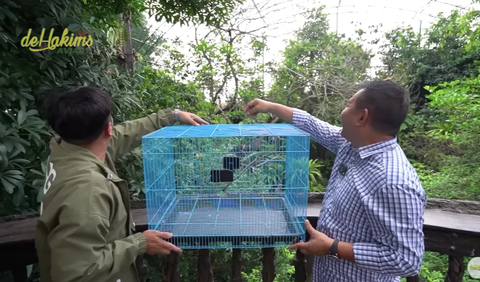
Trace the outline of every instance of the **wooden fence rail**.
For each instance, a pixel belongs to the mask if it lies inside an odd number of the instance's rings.
[[[480,203],[468,201],[451,201],[439,199],[429,199],[425,213],[424,231],[426,251],[449,255],[449,265],[445,281],[450,282],[462,282],[465,269],[463,262],[463,257],[471,257],[480,256]],[[37,214],[28,214],[5,217],[0,219],[0,273],[4,271],[12,271],[15,281],[26,281],[26,265],[38,263],[34,243]],[[297,251],[292,263],[295,267],[294,282],[300,282],[309,281],[311,273],[312,258]],[[209,250],[199,250],[198,255],[198,282],[213,282],[213,276]],[[166,258],[162,267],[162,272],[166,281],[171,282],[180,281],[179,264],[179,254],[171,254]],[[262,279],[266,282],[273,282],[275,277],[275,250],[271,248],[262,249],[263,257]],[[310,193],[307,214],[312,225],[316,227],[323,197],[323,193]],[[136,203],[132,211],[138,233],[147,229],[146,211],[142,203]],[[233,249],[231,270],[233,282],[238,282],[242,281],[241,273],[242,269],[241,250]],[[407,277],[408,282],[420,281],[419,277]]]

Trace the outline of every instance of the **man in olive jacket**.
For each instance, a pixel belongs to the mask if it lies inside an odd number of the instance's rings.
[[[51,154],[47,163],[46,178],[36,236],[36,246],[42,282],[128,282],[139,281],[136,259],[145,253],[154,254],[167,254],[172,251],[181,252],[179,248],[164,240],[171,237],[170,233],[148,230],[142,233],[134,233],[135,227],[130,211],[129,193],[126,181],[118,177],[113,162],[141,144],[141,137],[164,126],[171,125],[176,121],[192,125],[207,124],[204,120],[193,114],[181,111],[163,110],[140,119],[122,123],[113,127],[111,115],[111,102],[108,94],[94,87],[79,87],[58,96],[47,104],[47,120],[59,137],[53,138],[50,143]]]

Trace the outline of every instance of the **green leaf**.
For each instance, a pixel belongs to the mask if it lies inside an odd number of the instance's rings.
[[[17,117],[17,121],[18,125],[24,124],[22,123],[26,120],[26,116],[27,117],[25,112],[22,108],[22,110],[20,110]]]
[[[5,171],[3,174],[10,176],[19,175],[21,175],[24,174],[20,171],[16,170],[8,170],[10,171]]]
[[[4,178],[0,178],[1,181],[3,185],[6,192],[10,194],[12,194],[15,188],[15,185],[14,185],[5,179]]]
[[[82,26],[78,24],[74,23],[70,24],[67,28],[69,31],[70,32],[76,32],[81,29],[82,29]]]
[[[30,173],[31,172],[38,175],[43,177],[45,175],[43,173],[39,171],[34,169],[30,169]]]
[[[20,91],[20,95],[21,95],[26,99],[30,100],[31,101],[35,100],[35,98],[31,95],[26,92]]]
[[[30,162],[29,160],[23,159],[15,159],[11,161],[11,163],[15,163],[22,164],[22,165],[29,164]]]
[[[16,29],[16,36],[19,37],[23,30],[21,26],[17,26]]]
[[[16,14],[13,14],[8,8],[6,9],[2,9],[3,14],[4,14],[9,17],[12,21],[16,22],[19,19],[14,15]]]
[[[5,135],[6,131],[6,130],[5,126],[1,123],[0,124],[0,137],[3,137]]]
[[[37,179],[32,182],[32,186],[39,189],[40,188],[42,187],[45,181],[44,179]]]
[[[25,199],[25,197],[24,190],[22,185],[16,187],[19,188],[14,192],[13,197],[13,202],[17,207],[21,205]]]
[[[8,0],[3,0],[2,3],[13,8],[18,8],[18,6],[15,2]]]
[[[42,71],[46,69],[47,67],[47,63],[49,63],[45,60],[46,61],[42,61],[40,64],[40,70],[42,70]]]
[[[52,69],[49,68],[47,69],[49,73],[50,74],[52,79],[55,80],[55,76],[52,70]]]
[[[26,114],[26,116],[31,116],[39,114],[37,113],[39,112],[35,109],[33,109],[29,110]]]
[[[25,127],[26,132],[27,130],[31,135],[37,139],[42,139],[38,133],[33,130],[26,128]]]

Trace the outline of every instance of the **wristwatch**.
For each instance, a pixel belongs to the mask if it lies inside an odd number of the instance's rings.
[[[330,248],[328,255],[330,257],[332,257],[338,260],[339,259],[338,254],[338,246],[339,240],[337,239],[335,239],[331,247]]]
[[[180,110],[176,109],[174,111],[174,118],[175,122],[178,122],[179,118],[179,111]]]

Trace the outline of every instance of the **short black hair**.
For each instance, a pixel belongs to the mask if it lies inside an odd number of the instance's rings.
[[[46,101],[46,114],[47,120],[52,129],[66,142],[78,145],[86,145],[98,139],[107,124],[111,119],[111,101],[108,93],[98,88],[91,86],[84,86],[75,88],[59,94],[55,94]]]
[[[372,127],[377,131],[384,134],[393,135],[397,135],[409,111],[410,99],[408,92],[402,87],[389,80],[384,80],[380,81],[372,81],[363,85],[362,90],[356,99],[356,109],[368,109],[371,120]]]

